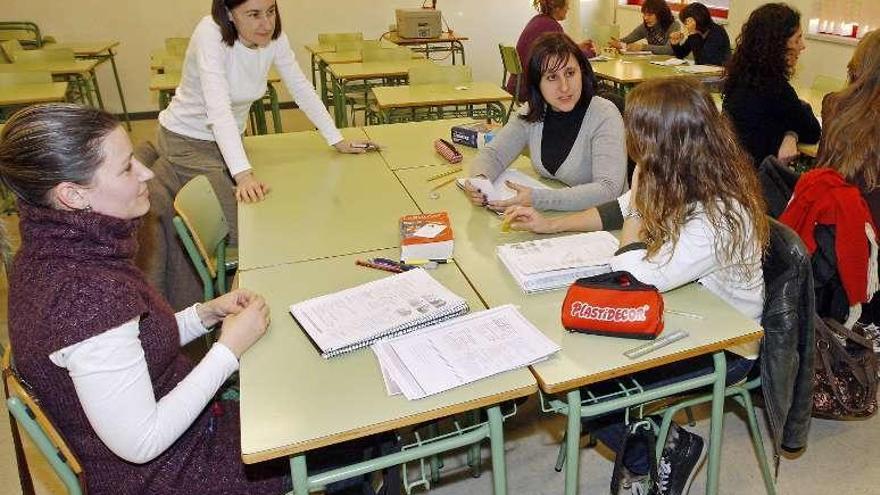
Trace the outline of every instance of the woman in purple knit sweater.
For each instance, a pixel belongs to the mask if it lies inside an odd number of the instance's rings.
[[[138,219],[150,209],[147,182],[154,174],[133,156],[131,142],[117,120],[105,112],[66,103],[25,108],[11,117],[0,135],[0,180],[19,198],[21,243],[9,280],[9,330],[16,368],[65,437],[85,468],[87,487],[90,494],[204,494],[282,494],[290,485],[284,465],[259,465],[247,471],[241,461],[238,402],[214,400],[216,392],[238,367],[238,358],[264,334],[270,317],[264,298],[242,289],[175,313],[134,264]],[[215,324],[222,328],[216,342],[197,365],[180,352],[180,347],[208,332]]]
[[[516,47],[523,68],[527,68],[531,48],[537,38],[543,34],[553,32],[564,32],[560,22],[566,19],[569,8],[568,0],[533,0],[533,4],[539,14],[534,16],[527,24],[520,35]],[[578,45],[588,59],[595,56],[595,51],[591,40],[585,40]],[[528,98],[528,92],[527,85],[521,80],[518,100],[525,102]],[[511,94],[515,93],[516,83],[513,75],[508,80],[506,89]]]

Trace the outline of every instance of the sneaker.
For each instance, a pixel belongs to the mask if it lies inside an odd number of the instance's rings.
[[[622,472],[618,491],[613,495],[650,495],[651,491],[650,477],[647,475],[637,475],[628,470],[625,466],[621,466]]]
[[[705,443],[700,436],[689,432],[676,424],[672,423],[667,440],[658,465],[659,482],[661,495],[686,495],[698,469],[705,459],[706,453]]]

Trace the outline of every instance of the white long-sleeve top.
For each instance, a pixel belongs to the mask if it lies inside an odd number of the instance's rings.
[[[667,243],[654,256],[648,257],[645,249],[625,250],[613,257],[610,263],[611,269],[627,271],[634,275],[639,281],[656,286],[659,291],[666,292],[691,282],[696,281],[729,304],[755,321],[760,321],[764,302],[764,282],[760,251],[754,246],[749,252],[741,253],[742,266],[720,259],[716,252],[716,247],[727,242],[726,233],[718,231],[712,227],[701,207],[697,207],[689,220],[685,223],[675,244]],[[733,347],[728,350],[751,359],[757,359],[759,343],[754,342]],[[630,210],[629,197],[627,193],[618,199],[622,213],[626,216]],[[747,224],[746,231],[751,230],[751,224]]]
[[[273,64],[285,85],[299,107],[310,119],[331,146],[344,139],[323,104],[299,67],[284,33],[264,47],[249,49],[237,39],[232,47],[223,43],[220,28],[209,15],[199,22],[193,33],[186,52],[180,83],[169,106],[159,114],[159,121],[164,128],[190,138],[216,142],[232,176],[251,168],[241,140],[241,134],[245,131],[248,112],[252,103],[264,96],[267,87],[269,70]]]
[[[238,360],[226,346],[216,342],[197,366],[166,395],[156,400],[139,334],[139,318],[135,318],[122,325],[52,353],[49,357],[53,363],[68,370],[80,402],[91,426],[102,441],[109,449],[124,460],[135,463],[145,463],[155,458],[169,447],[185,432],[204,409],[220,387],[238,367]],[[207,332],[193,306],[175,314],[182,346]]]

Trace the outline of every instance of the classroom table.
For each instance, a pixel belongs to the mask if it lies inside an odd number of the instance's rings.
[[[506,476],[500,403],[533,394],[537,389],[534,378],[527,369],[514,370],[420,400],[410,401],[401,396],[387,396],[376,358],[366,349],[327,360],[321,358],[288,311],[288,306],[297,301],[375,280],[388,274],[355,266],[355,260],[364,257],[396,257],[396,248],[348,255],[240,272],[240,285],[265,295],[271,310],[271,324],[266,335],[241,358],[241,437],[243,462],[251,463],[290,456],[295,495],[303,495],[330,482],[419,459],[453,449],[472,445],[484,439],[490,439],[495,494],[506,494]],[[308,451],[322,447],[472,411],[487,407],[488,419],[454,435],[378,459],[315,475],[309,475],[307,469]],[[485,308],[455,264],[449,264],[431,272],[439,281],[469,302],[472,312]]]
[[[149,84],[149,90],[158,92],[158,101],[160,111],[168,106],[180,82],[181,74],[175,72],[151,73]],[[282,80],[273,67],[268,73],[267,92],[264,98],[268,98],[273,121],[273,128],[276,133],[283,132],[282,128],[279,99],[273,84]],[[268,130],[265,118],[265,107],[262,99],[254,102],[251,109],[251,114],[253,118],[254,129],[257,134],[267,134]]]
[[[322,100],[327,104],[331,104],[327,70],[328,65],[333,64],[359,63],[363,61],[362,50],[355,50],[337,51],[333,50],[331,51],[320,51],[316,53],[312,53],[312,58],[317,65],[316,69],[313,68],[313,83],[318,90]],[[412,58],[421,58],[421,55],[413,51]],[[317,79],[314,79],[316,77],[315,70],[317,71]]]
[[[444,32],[439,37],[433,38],[406,38],[400,37],[397,31],[392,31],[385,38],[395,44],[409,47],[419,53],[423,53],[426,59],[437,60],[431,58],[431,53],[441,53],[446,52],[451,54],[452,58],[452,64],[456,65],[456,54],[460,54],[462,65],[466,65],[465,53],[462,41],[468,41],[468,37],[458,35],[451,32]]]
[[[129,131],[131,130],[131,126],[130,119],[116,63],[114,49],[121,43],[117,40],[101,40],[97,41],[89,41],[62,43],[50,45],[51,48],[67,48],[71,49],[77,59],[92,60],[96,60],[99,65],[107,61],[111,63],[112,70],[123,113],[124,120]],[[101,108],[104,108],[98,91],[99,104]],[[95,84],[97,88],[97,80]]]
[[[473,122],[472,118],[456,118],[454,119],[432,120],[408,123],[386,124],[363,127],[364,131],[369,138],[381,146],[381,156],[391,170],[395,171],[406,168],[422,166],[439,165],[448,163],[442,156],[433,150],[433,142],[440,137],[451,142],[451,127],[456,125]],[[462,145],[455,145],[463,157],[462,166],[467,166],[472,159],[477,155],[477,149]]]
[[[382,273],[354,267],[354,259],[379,255],[394,258],[397,252],[397,217],[412,212],[448,211],[455,234],[454,263],[441,267],[435,274],[454,291],[470,299],[475,294],[488,307],[512,303],[546,335],[561,345],[562,351],[531,368],[541,390],[543,411],[566,415],[566,494],[577,493],[581,417],[639,404],[696,387],[712,386],[713,397],[707,493],[717,492],[726,363],[722,350],[736,344],[757,339],[763,334],[759,326],[695,283],[664,294],[666,308],[692,315],[666,314],[667,329],[688,331],[690,336],[637,360],[628,360],[621,353],[642,342],[566,332],[560,325],[559,311],[565,290],[524,295],[495,254],[499,244],[537,238],[526,232],[500,233],[500,216],[471,204],[452,182],[440,187],[428,178],[450,167],[432,164],[428,129],[443,132],[449,121],[381,126],[359,130],[377,141],[379,136],[403,145],[409,132],[413,158],[420,150],[425,160],[403,157],[390,146],[376,154],[344,156],[320,147],[317,132],[245,138],[246,149],[259,177],[274,188],[265,202],[239,205],[240,285],[267,295],[274,315],[268,335],[242,359],[242,444],[245,463],[292,455],[291,466],[298,494],[343,477],[343,471],[307,476],[304,451],[480,407],[488,407],[500,436],[500,410],[492,405],[515,396],[527,396],[530,385],[516,372],[489,379],[515,380],[493,389],[486,380],[427,399],[409,402],[386,397],[374,358],[367,350],[322,362],[286,312],[288,305],[311,296],[352,286]],[[712,354],[716,372],[654,391],[642,391],[636,384],[623,395],[599,402],[581,396],[582,387],[691,357]],[[356,474],[445,451],[445,446],[400,458],[356,466]],[[348,393],[322,394],[337,379],[356,392],[351,403],[333,402],[349,400]],[[493,449],[496,493],[503,493],[503,458],[495,455],[493,437]],[[513,166],[534,176],[528,159],[521,156]],[[480,400],[463,398],[474,387],[484,387]],[[443,437],[457,446],[470,445],[469,439]],[[308,376],[322,376],[321,386],[309,383]],[[465,276],[468,286],[445,277]],[[345,414],[339,408],[348,405],[358,410]],[[445,406],[426,402],[435,400],[450,404]],[[485,429],[474,441],[487,438]],[[359,129],[345,129],[352,137]]]
[[[271,186],[272,191],[264,201],[252,204],[239,204],[239,270],[398,246],[399,238],[397,220],[400,216],[419,213],[406,192],[378,154],[352,155],[342,154],[329,147],[316,132],[249,137],[244,139],[245,149],[258,177]],[[344,135],[352,139],[366,139],[362,129],[348,129]],[[308,146],[323,148],[309,151]]]
[[[456,234],[455,260],[489,308],[508,303],[515,304],[528,319],[563,348],[560,352],[546,361],[532,366],[542,392],[554,397],[543,401],[545,411],[567,415],[566,446],[566,494],[577,494],[581,419],[703,386],[713,386],[712,418],[707,493],[716,493],[719,466],[724,394],[725,364],[723,349],[743,342],[760,339],[762,332],[760,326],[696,283],[664,294],[665,308],[701,315],[699,320],[673,314],[666,314],[666,327],[671,330],[685,329],[690,336],[637,360],[628,360],[622,352],[641,344],[637,341],[566,332],[561,325],[559,310],[566,292],[561,290],[529,295],[523,294],[495,253],[496,245],[533,239],[540,236],[524,232],[500,233],[501,217],[487,210],[472,206],[455,186],[441,189],[438,197],[431,196],[431,183],[426,180],[441,167],[420,167],[399,170],[395,173],[423,211],[448,211]],[[715,373],[648,392],[633,390],[627,395],[596,403],[582,400],[581,387],[703,354],[713,354],[716,367]],[[518,166],[530,173],[528,161],[523,159]]]
[[[408,115],[411,120],[419,120],[444,117],[444,106],[466,106],[467,116],[475,117],[474,106],[485,106],[484,118],[493,118],[497,122],[502,122],[507,111],[503,102],[509,102],[513,97],[495,83],[479,81],[473,81],[465,84],[427,84],[373,87],[371,90],[375,97],[381,123],[391,123],[396,115]],[[428,112],[417,112],[418,109],[428,109]]]
[[[345,127],[349,125],[346,109],[346,89],[349,84],[355,81],[362,81],[368,87],[373,86],[369,80],[392,78],[399,79],[407,79],[409,69],[420,64],[431,63],[430,61],[419,59],[404,60],[333,64],[328,65],[333,90],[334,114],[337,127]]]
[[[667,60],[671,56],[653,56],[642,55],[638,56],[620,56],[606,60],[590,62],[597,78],[609,82],[624,95],[634,86],[647,80],[666,77],[696,77],[700,79],[715,79],[722,74],[723,68],[718,66],[718,72],[695,74],[683,72],[671,66],[661,66],[649,62]]]
[[[68,82],[52,82],[50,83],[33,83],[5,86],[0,86],[0,107],[65,101],[68,87]]]
[[[69,61],[54,61],[0,64],[0,72],[46,72],[51,73],[53,77],[62,78],[74,85],[78,93],[82,98],[84,103],[94,106],[95,102],[92,98],[93,90],[101,104],[100,90],[96,83],[95,68],[99,63],[94,60],[71,60]]]

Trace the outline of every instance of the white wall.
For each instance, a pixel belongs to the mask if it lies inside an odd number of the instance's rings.
[[[62,41],[117,39],[121,41],[117,57],[129,111],[149,111],[157,109],[156,97],[148,90],[150,50],[162,47],[164,38],[189,35],[197,21],[210,10],[210,0],[3,0],[3,20],[31,20],[38,23],[43,31]],[[471,38],[465,44],[468,65],[472,65],[476,79],[501,82],[501,66],[497,43],[515,43],[524,25],[535,13],[529,0],[439,0],[438,4],[453,31]],[[318,32],[363,31],[366,38],[374,38],[382,34],[393,21],[395,8],[421,6],[421,0],[278,0],[285,30],[305,73],[309,72],[309,57],[303,46],[316,41]],[[120,109],[108,63],[99,69],[98,75],[108,108],[113,112]]]
[[[795,77],[795,82],[800,85],[809,86],[817,74],[821,74],[846,79],[846,66],[852,55],[854,47],[830,42],[806,39],[806,49],[801,55]],[[736,0],[731,3],[729,22],[725,27],[734,44],[742,25],[754,9],[768,2],[764,0]],[[627,33],[641,21],[641,15],[637,9],[620,7],[617,10],[617,20],[621,26],[621,34]],[[806,20],[810,17],[813,1],[809,0],[790,0],[786,2],[801,12],[803,28],[806,32]]]

